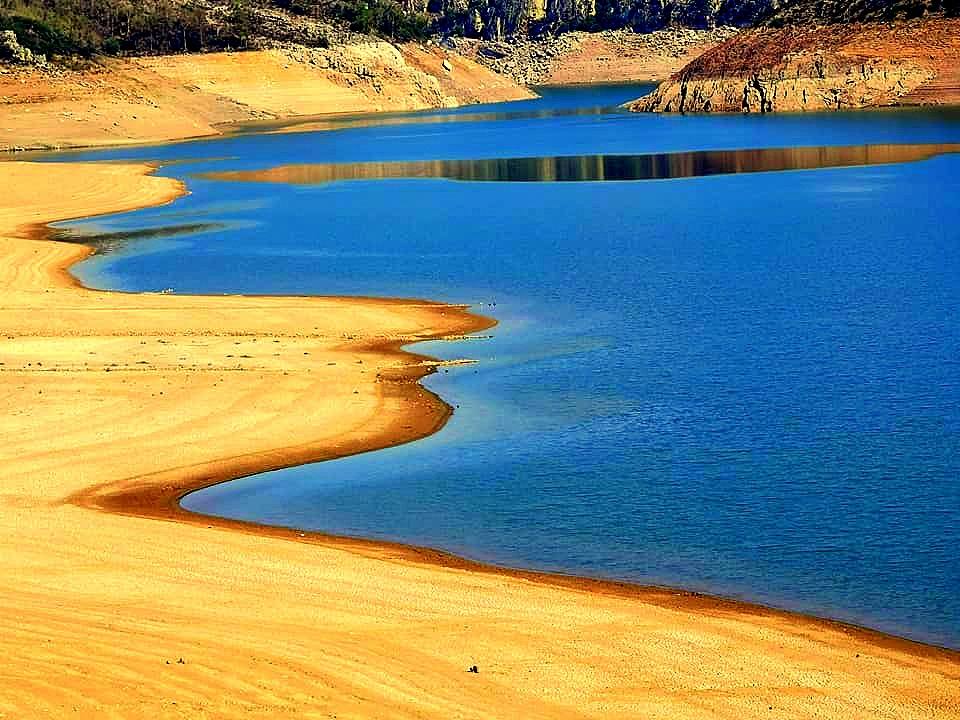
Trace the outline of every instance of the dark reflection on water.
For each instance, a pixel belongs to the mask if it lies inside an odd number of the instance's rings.
[[[924,160],[940,154],[960,152],[960,144],[890,144],[882,145],[803,147],[742,150],[717,150],[635,155],[596,155],[513,158],[405,161],[284,165],[267,169],[207,173],[201,177],[218,180],[296,184],[320,184],[334,181],[409,178],[442,178],[465,181],[536,182],[630,181],[698,177],[704,176],[898,163]]]
[[[51,231],[50,239],[61,242],[79,243],[94,248],[98,254],[105,254],[116,251],[129,242],[141,240],[150,240],[186,236],[218,229],[225,226],[221,223],[185,223],[181,224],[112,232],[90,233],[79,232],[69,228],[61,228]]]

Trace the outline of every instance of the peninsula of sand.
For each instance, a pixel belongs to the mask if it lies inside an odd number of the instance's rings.
[[[831,622],[678,592],[500,570],[425,551],[231,523],[184,513],[176,501],[188,489],[269,468],[339,456],[419,438],[443,425],[449,408],[417,384],[432,362],[399,349],[407,342],[480,330],[489,322],[460,308],[418,301],[303,297],[207,297],[99,292],[77,286],[67,269],[90,252],[83,247],[43,240],[43,223],[175,201],[186,189],[140,165],[0,162],[0,452],[3,474],[0,484],[0,717],[222,718],[332,717],[349,718],[960,718],[960,655]]]

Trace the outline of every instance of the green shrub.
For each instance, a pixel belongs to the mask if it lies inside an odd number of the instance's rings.
[[[0,29],[13,29],[22,45],[47,56],[87,56],[97,53],[112,55],[160,54],[246,48],[261,30],[256,8],[271,6],[304,16],[343,21],[355,31],[376,35],[395,41],[423,40],[430,35],[431,23],[427,15],[406,13],[394,0],[220,0],[212,6],[202,0],[0,0]],[[317,36],[304,41],[320,47],[328,45],[326,38]],[[284,35],[282,39],[295,39],[294,35]]]
[[[422,14],[407,14],[397,3],[390,0],[336,0],[327,7],[328,17],[345,20],[353,32],[376,35],[388,39],[400,42],[424,40],[430,35],[431,26],[429,17]]]
[[[103,54],[159,54],[244,47],[257,29],[251,5],[255,0],[232,0],[226,13],[210,20],[205,5],[189,1],[173,0],[0,0],[0,29],[14,29],[21,43],[32,50],[52,56]]]
[[[35,54],[42,54],[47,56],[66,55],[90,55],[95,49],[80,37],[71,35],[52,25],[37,19],[15,15],[4,17],[0,16],[0,30],[10,30],[14,31],[20,44],[28,48]]]

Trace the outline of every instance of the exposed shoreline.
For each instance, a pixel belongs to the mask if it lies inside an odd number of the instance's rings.
[[[0,565],[10,579],[45,587],[49,597],[15,587],[0,589],[0,604],[32,629],[13,651],[0,639],[0,648],[20,659],[13,673],[28,690],[0,689],[0,707],[33,707],[30,678],[37,628],[61,610],[49,632],[62,634],[81,607],[125,604],[124,619],[142,605],[142,624],[107,636],[125,647],[160,614],[201,613],[169,635],[150,636],[159,648],[193,633],[196,655],[240,663],[230,639],[238,632],[255,646],[296,645],[307,637],[325,652],[343,629],[303,624],[315,603],[367,638],[349,651],[361,655],[385,642],[404,653],[369,656],[363,666],[410,682],[419,691],[384,694],[373,684],[363,691],[375,704],[356,703],[352,669],[324,682],[333,708],[374,716],[383,703],[427,715],[448,716],[453,706],[473,716],[495,707],[508,714],[521,701],[531,717],[577,717],[648,711],[650,702],[699,713],[703,682],[733,699],[739,716],[765,716],[774,697],[812,709],[805,672],[828,673],[834,681],[808,686],[833,714],[899,708],[905,717],[959,717],[960,653],[829,620],[681,591],[489,566],[430,549],[254,525],[188,513],[177,502],[191,490],[249,474],[408,442],[438,430],[449,416],[449,407],[416,382],[429,371],[429,359],[400,349],[410,342],[481,330],[493,322],[456,307],[404,300],[164,296],[91,291],[81,287],[67,269],[90,253],[87,248],[9,237],[56,220],[170,202],[185,191],[175,180],[143,177],[144,166],[0,164],[0,174],[19,172],[10,208],[0,208],[0,251],[6,269],[0,276],[0,318],[8,339],[0,345],[1,371],[49,395],[75,389],[92,403],[109,396],[117,421],[93,404],[93,417],[108,421],[106,446],[83,428],[43,433],[66,409],[82,418],[85,405],[70,395],[52,414],[38,401],[26,420],[7,418],[25,449],[46,443],[40,455],[4,448]],[[302,435],[308,417],[288,418],[289,426],[273,429],[290,411],[283,405],[264,424],[249,404],[263,393],[286,394],[301,409],[304,390],[290,375],[328,393],[336,382],[355,384],[368,406],[342,418],[350,431],[320,438]],[[68,537],[78,544],[79,560],[92,552],[124,556],[126,565],[93,572],[94,585],[79,591],[65,567],[52,586],[17,569],[25,548],[42,563],[58,563]],[[205,425],[224,421],[223,408],[206,410],[191,427],[180,428],[197,405],[218,399],[206,386],[199,362],[219,359],[215,375],[227,384],[228,406],[239,420],[219,433],[223,447],[181,447]],[[283,362],[250,367],[221,351],[239,345],[252,354],[258,339],[291,348]],[[488,623],[459,651],[449,622],[488,605],[502,609],[469,622]],[[16,189],[29,182],[60,189],[64,197],[32,211],[17,201]],[[182,597],[142,592],[167,577],[161,567],[197,575]],[[85,678],[83,700],[109,697],[113,668],[98,666],[96,651],[88,659],[104,677]],[[324,575],[329,564],[349,587],[380,587],[376,594],[350,594],[342,608]],[[120,437],[125,417],[159,418],[147,436]],[[293,583],[266,577],[248,563],[272,563],[280,555]],[[465,650],[481,658],[481,684],[464,683]],[[332,422],[352,399],[347,389],[315,421]],[[174,415],[167,415],[167,400],[149,400],[139,387],[175,393]],[[112,364],[81,369],[79,358],[110,350]],[[386,315],[389,327],[337,336],[338,328],[363,327]],[[679,658],[688,661],[682,678],[655,677]],[[284,678],[241,664],[229,670],[233,676],[254,672],[281,685]],[[383,383],[361,378],[356,358],[383,373]],[[664,700],[658,687],[666,681],[694,686]],[[857,675],[852,651],[870,656],[868,675]],[[351,365],[316,380],[307,374],[347,360]],[[127,566],[136,567],[137,586],[115,585]],[[203,592],[227,603],[204,616]],[[331,668],[343,661],[321,653],[310,667]],[[304,324],[334,323],[309,338],[300,337]],[[370,601],[377,606],[367,625],[354,619]],[[308,576],[319,582],[313,595],[300,596]],[[183,555],[198,542],[219,552]],[[387,641],[375,628],[395,616]],[[96,626],[79,628],[78,651]],[[331,317],[352,312],[361,314],[338,326]],[[6,409],[23,408],[15,396],[3,396]],[[590,661],[576,647],[586,641],[594,645]],[[412,592],[423,620],[410,619]],[[131,364],[136,353],[144,353],[145,371]],[[279,604],[266,609],[265,584]],[[180,394],[168,384],[178,378],[187,382]],[[398,582],[405,588],[391,603],[386,602]],[[136,377],[135,387],[125,390],[118,383]],[[84,470],[98,477],[95,486],[83,478]],[[231,610],[232,625],[215,612]],[[547,663],[529,665],[531,652]],[[68,650],[61,637],[53,652]],[[30,367],[39,356],[45,369]]]
[[[293,46],[282,49],[100,60],[85,68],[2,66],[0,76],[0,151],[38,151],[157,143],[223,135],[223,129],[249,121],[272,120],[332,113],[365,113],[420,110],[533,98],[534,93],[462,56],[431,46],[409,43],[401,45],[370,41],[346,44],[323,50]]]
[[[371,551],[376,558],[385,551],[401,558],[438,567],[514,578],[565,589],[574,589],[694,611],[727,611],[749,616],[778,616],[788,620],[817,622],[832,626],[846,633],[859,636],[866,642],[922,655],[943,652],[945,660],[960,661],[960,650],[893,634],[855,623],[786,609],[760,603],[674,587],[515,567],[477,560],[435,547],[240,520],[187,510],[180,502],[194,492],[267,472],[395,447],[401,443],[390,445],[324,458],[255,469],[249,474],[237,476],[225,474],[206,478],[202,485],[173,489],[160,495],[148,492],[103,498],[96,494],[73,496],[70,501],[96,510],[152,519],[164,519],[206,526],[213,525],[231,530],[310,544],[330,545],[358,552]],[[440,431],[452,414],[452,409],[440,424],[425,437]],[[416,442],[420,437],[403,442]]]

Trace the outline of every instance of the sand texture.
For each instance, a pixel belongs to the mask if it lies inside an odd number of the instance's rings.
[[[412,549],[237,525],[185,515],[172,502],[183,489],[261,469],[348,453],[420,437],[443,424],[447,407],[414,383],[430,362],[397,349],[403,342],[485,328],[486,321],[457,308],[410,301],[321,298],[195,297],[94,292],[77,287],[64,269],[87,252],[81,247],[36,240],[38,223],[171,201],[184,191],[176,181],[149,176],[144,166],[0,163],[0,460],[0,718],[685,718],[960,718],[960,659],[957,654],[813,619],[685,594],[499,571]]]

